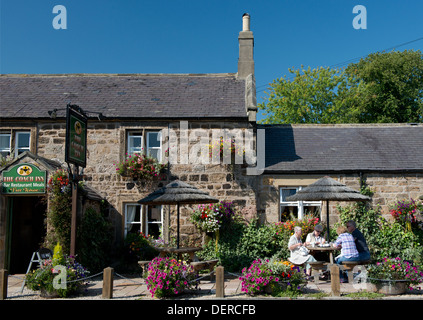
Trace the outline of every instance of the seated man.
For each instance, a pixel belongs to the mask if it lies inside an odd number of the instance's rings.
[[[349,233],[351,233],[355,241],[357,251],[359,252],[359,260],[362,261],[370,260],[370,253],[365,239],[362,233],[357,229],[356,228],[356,223],[351,220],[346,223],[346,226]]]

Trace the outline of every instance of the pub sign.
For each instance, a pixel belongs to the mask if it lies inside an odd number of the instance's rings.
[[[65,160],[67,163],[71,163],[77,166],[86,167],[87,141],[87,118],[83,112],[82,109],[75,105],[67,105],[66,132],[66,137]]]
[[[27,194],[45,194],[46,190],[46,171],[42,171],[36,166],[31,164],[25,163],[15,165],[8,170],[2,172],[2,176],[1,191],[4,194],[24,195]]]

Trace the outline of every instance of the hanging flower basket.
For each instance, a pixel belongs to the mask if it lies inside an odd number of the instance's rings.
[[[161,180],[165,178],[165,169],[167,168],[167,164],[160,163],[157,159],[147,155],[139,154],[127,155],[125,160],[117,164],[113,164],[116,166],[116,173],[121,176],[130,178],[134,184],[139,184],[144,185],[152,182]]]

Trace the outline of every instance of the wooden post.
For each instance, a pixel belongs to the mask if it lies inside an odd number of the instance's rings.
[[[219,298],[223,298],[224,296],[224,268],[223,266],[220,266],[216,267],[216,297]]]
[[[8,271],[4,269],[1,269],[0,272],[0,300],[5,300],[7,297],[8,277]]]
[[[330,267],[331,279],[331,288],[332,296],[340,296],[340,271],[339,267],[335,264]]]
[[[110,267],[106,268],[105,268],[103,272],[103,283],[102,298],[105,299],[111,299],[113,296],[113,275],[114,269]]]
[[[76,256],[76,230],[77,214],[78,194],[78,180],[72,182],[72,201],[71,222],[71,240],[70,251],[70,255],[75,256]],[[75,170],[79,170],[77,166]],[[78,175],[74,175],[75,178]]]

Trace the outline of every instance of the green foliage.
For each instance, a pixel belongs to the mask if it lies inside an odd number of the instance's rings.
[[[88,267],[89,270],[96,272],[103,269],[109,261],[109,255],[111,246],[112,232],[111,224],[104,218],[102,214],[91,207],[85,211],[77,232],[77,248],[78,256],[82,264]]]
[[[420,230],[415,230],[409,231],[399,223],[395,222],[390,222],[383,218],[379,210],[368,207],[362,204],[356,204],[351,206],[343,207],[338,206],[338,210],[340,214],[340,223],[344,224],[350,220],[355,221],[359,230],[363,233],[369,248],[372,259],[376,260],[380,260],[387,256],[390,257],[399,257],[405,259],[410,259],[421,263],[423,260],[423,250],[422,246],[423,242],[423,232]]]
[[[47,217],[48,233],[45,240],[45,246],[51,248],[55,243],[59,242],[62,244],[64,253],[70,251],[69,243],[70,245],[71,217],[71,212],[72,208],[71,203],[71,185],[66,171],[62,169],[58,169],[51,177],[48,182],[49,212],[48,210]]]
[[[260,109],[264,110],[267,117],[264,122],[269,123],[342,123],[353,117],[356,109],[362,88],[362,84],[353,77],[348,77],[343,70],[333,69],[320,67],[315,69],[301,67],[301,69],[295,70],[290,68],[289,71],[295,78],[291,81],[287,76],[274,80],[270,85],[272,89],[268,95],[267,101],[259,105]]]
[[[264,111],[266,118],[263,122],[272,124],[279,123],[347,123],[406,122],[423,122],[423,56],[420,51],[406,50],[405,51],[379,52],[371,54],[357,63],[351,63],[344,69],[334,69],[321,67],[313,69],[301,66],[299,70],[289,69],[289,73],[295,78],[285,76],[275,80],[270,85],[271,89],[265,102],[260,104],[259,108]]]
[[[53,266],[58,265],[63,265],[65,262],[65,258],[63,254],[63,250],[61,245],[59,244],[61,243],[57,243],[55,247],[54,247],[52,263],[53,263]]]
[[[128,254],[129,260],[133,261],[144,260],[150,260],[158,255],[158,251],[152,246],[151,241],[153,241],[141,232],[140,234],[132,233],[128,233],[124,241],[125,250]]]
[[[423,56],[420,51],[406,50],[402,52],[398,51],[372,53],[357,63],[350,64],[346,69],[346,74],[361,79],[366,85],[366,89],[362,96],[360,111],[357,121],[362,123],[387,122],[423,122]]]

